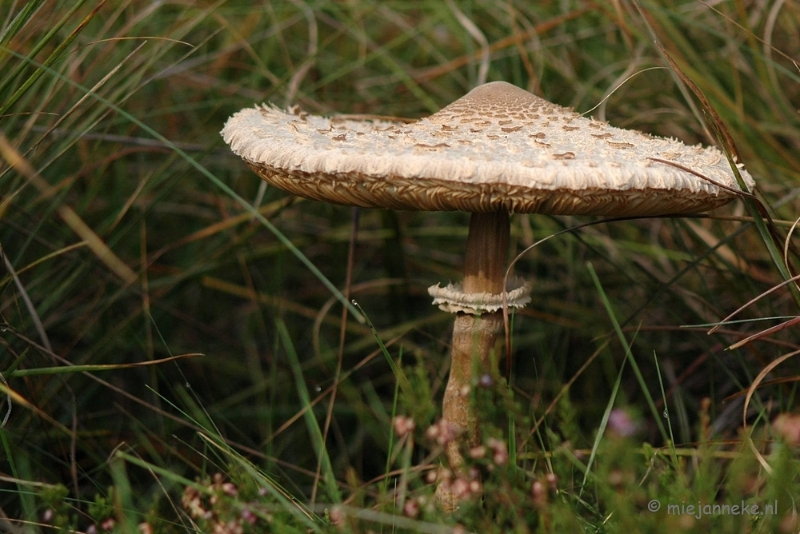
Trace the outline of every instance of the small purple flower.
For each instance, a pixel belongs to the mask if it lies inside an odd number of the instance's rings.
[[[640,426],[639,422],[634,419],[629,412],[623,409],[614,408],[609,415],[608,427],[612,432],[621,437],[631,437],[637,433]]]
[[[256,515],[249,509],[245,508],[241,510],[241,515],[242,519],[250,524],[255,524],[255,523],[257,519]]]

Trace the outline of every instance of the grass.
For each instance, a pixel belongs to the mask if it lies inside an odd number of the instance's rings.
[[[793,223],[798,215],[800,13],[792,3],[693,2],[340,2],[175,2],[30,0],[0,9],[0,321],[0,530],[11,532],[602,532],[796,532],[797,457],[795,294],[788,286],[764,294],[797,273]],[[416,118],[430,114],[475,86],[484,72],[611,123],[693,143],[712,143],[719,125],[705,107],[713,108],[758,187],[765,210],[742,200],[708,216],[599,223],[559,234],[591,218],[513,216],[513,241],[519,251],[546,236],[554,236],[524,254],[514,269],[534,282],[534,303],[514,316],[512,374],[495,377],[473,391],[486,442],[469,460],[480,479],[457,481],[471,497],[453,516],[435,509],[431,481],[444,456],[429,428],[436,423],[446,374],[451,318],[431,306],[426,287],[459,278],[467,215],[356,210],[294,198],[262,184],[223,144],[218,132],[230,114],[255,103],[297,104],[310,113],[365,113]],[[746,303],[745,309],[710,335],[708,330]],[[489,48],[483,49],[465,20],[475,24]]]

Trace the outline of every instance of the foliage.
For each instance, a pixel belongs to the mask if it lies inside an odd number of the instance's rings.
[[[394,531],[795,532],[799,430],[794,416],[797,301],[785,286],[750,302],[797,272],[792,225],[798,214],[800,68],[800,10],[789,2],[596,2],[312,0],[181,2],[31,0],[4,4],[0,19],[0,389],[4,399],[0,432],[0,530],[11,532],[223,532]],[[466,214],[363,211],[298,199],[264,186],[224,145],[218,132],[232,112],[259,102],[300,106],[309,112],[418,117],[437,111],[483,78],[510,82],[619,126],[706,144],[715,142],[712,108],[730,133],[740,158],[757,181],[764,212],[736,203],[707,217],[600,223],[557,235],[523,255],[515,270],[534,281],[534,304],[514,316],[512,370],[475,384],[472,394],[484,424],[483,448],[465,452],[471,465],[463,474],[439,470],[443,433],[433,430],[446,376],[449,316],[431,307],[426,287],[460,277]],[[512,232],[518,250],[589,219],[516,215]],[[466,501],[455,515],[443,514],[433,503],[435,477],[463,487]],[[359,322],[355,307],[342,314],[344,296],[356,300],[376,331]],[[741,513],[741,506],[776,504],[776,514]],[[709,336],[705,332],[742,305],[744,310]],[[738,505],[740,513],[714,513],[713,506]],[[685,506],[712,506],[701,518]],[[756,340],[725,349],[762,331]],[[680,77],[695,83],[702,100]]]

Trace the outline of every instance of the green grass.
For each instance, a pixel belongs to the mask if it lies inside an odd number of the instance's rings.
[[[797,336],[793,323],[733,350],[727,347],[797,315],[795,288],[783,287],[754,302],[709,336],[710,326],[795,274],[800,166],[799,10],[792,3],[608,2],[335,2],[309,1],[168,3],[35,0],[7,3],[0,11],[0,368],[0,532],[139,532],[142,524],[157,532],[451,532],[456,527],[476,532],[797,532],[793,497],[799,494],[796,430],[775,418],[796,412]],[[518,251],[552,235],[522,256],[514,270],[534,282],[534,302],[514,316],[512,373],[474,391],[487,449],[470,460],[480,477],[460,511],[448,516],[435,508],[430,480],[443,460],[440,446],[425,433],[437,419],[446,376],[451,317],[430,306],[427,286],[460,278],[467,215],[353,210],[292,197],[262,184],[224,144],[218,132],[231,113],[259,102],[300,106],[310,113],[359,113],[416,118],[432,113],[476,86],[483,71],[555,101],[619,125],[696,143],[713,143],[719,126],[703,106],[712,106],[758,186],[766,211],[739,201],[705,217],[602,222],[561,234],[591,218],[512,216],[512,239]],[[489,61],[461,21],[453,5],[479,28],[489,46]],[[686,506],[748,506],[744,513],[689,513]],[[392,424],[395,414],[414,419],[414,431],[398,435]],[[754,514],[752,506],[777,505],[777,514]],[[619,421],[630,423],[633,434],[621,435]]]

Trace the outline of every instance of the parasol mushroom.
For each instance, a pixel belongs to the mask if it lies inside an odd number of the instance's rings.
[[[463,463],[462,449],[479,443],[479,432],[466,394],[477,375],[490,370],[499,353],[497,347],[503,327],[502,306],[521,307],[529,302],[530,285],[515,278],[504,288],[510,230],[509,213],[539,213],[561,215],[647,216],[697,213],[718,207],[734,199],[739,189],[727,159],[718,149],[699,146],[689,147],[676,140],[655,137],[587,118],[502,81],[482,85],[433,115],[410,124],[378,120],[315,117],[293,108],[286,112],[269,105],[242,110],[229,119],[221,133],[227,143],[261,178],[281,189],[303,197],[345,205],[406,210],[463,211],[471,213],[462,283],[428,289],[439,308],[456,314],[451,353],[451,370],[443,401],[443,419],[458,428],[462,435],[445,447],[450,468],[457,471]],[[445,508],[453,509],[456,504],[446,490],[437,492]],[[754,180],[743,170],[739,172],[750,189]]]

